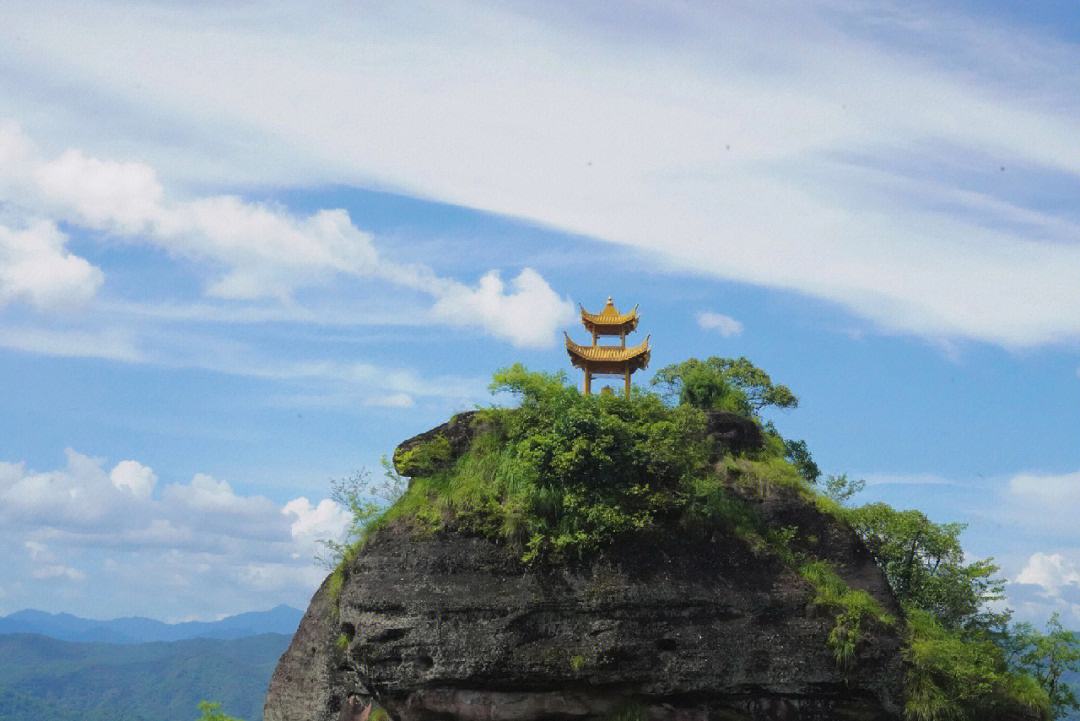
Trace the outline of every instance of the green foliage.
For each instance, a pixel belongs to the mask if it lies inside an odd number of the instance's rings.
[[[726,457],[723,461],[727,477],[735,484],[763,498],[773,489],[784,487],[797,491],[809,499],[815,494],[805,483],[797,470],[780,455],[771,455],[767,450],[757,458],[741,457]]]
[[[337,588],[331,591],[331,596],[336,598],[344,577],[338,572],[358,551],[364,540],[377,524],[387,508],[401,497],[406,487],[405,479],[396,473],[385,456],[382,460],[384,475],[380,481],[374,481],[368,471],[361,470],[346,478],[331,482],[330,498],[349,512],[350,524],[342,539],[328,539],[320,541],[325,552],[317,559],[326,566],[335,570],[335,577],[330,581]]]
[[[571,670],[576,673],[582,670],[586,664],[586,659],[581,655],[575,655],[570,658],[569,663]]]
[[[914,510],[898,511],[883,503],[876,503],[849,510],[846,516],[884,573],[891,588],[902,605],[930,612],[937,621],[947,628],[959,628],[991,630],[1003,628],[1008,619],[1008,613],[990,610],[988,604],[1002,599],[1004,581],[997,576],[999,569],[990,558],[966,564],[959,537],[965,525],[956,523],[938,524],[931,521],[922,513]]]
[[[217,702],[211,702],[203,700],[198,704],[198,708],[201,713],[197,721],[242,721],[239,719],[227,715],[221,711],[221,704]]]
[[[834,625],[828,637],[828,642],[840,667],[849,668],[853,665],[859,642],[863,639],[865,631],[872,624],[891,626],[897,622],[874,598],[864,591],[850,588],[828,563],[819,560],[808,562],[801,566],[800,573],[815,589],[814,604],[827,608],[836,613]]]
[[[798,399],[787,386],[773,383],[769,375],[744,357],[736,359],[712,357],[705,360],[693,359],[659,369],[651,383],[661,387],[668,400],[706,410],[723,410],[754,417],[765,407],[790,408],[798,407]]]
[[[706,473],[709,453],[703,413],[689,406],[669,408],[657,395],[639,391],[629,398],[613,395],[584,396],[566,382],[564,374],[531,373],[518,364],[495,374],[491,390],[511,393],[521,400],[516,409],[490,409],[487,420],[490,430],[478,438],[450,472],[427,479],[415,489],[427,496],[427,504],[445,507],[459,527],[522,546],[524,561],[560,560],[594,551],[626,533],[652,528],[662,518],[677,515],[685,502],[682,490],[697,477]]]
[[[0,635],[0,720],[11,721],[192,721],[198,701],[208,697],[217,700],[233,715],[254,721],[261,718],[266,690],[276,663],[289,644],[289,635],[265,634],[234,640],[205,639],[124,645],[108,643],[66,642],[35,635]]]
[[[452,448],[445,435],[439,434],[427,442],[418,444],[410,449],[395,453],[394,463],[408,475],[427,475],[444,466],[451,460]]]
[[[348,635],[344,633],[340,633],[336,640],[335,644],[339,650],[344,651],[348,649],[350,643],[350,639]]]
[[[1072,711],[1080,710],[1080,703],[1073,688],[1062,679],[1066,673],[1080,671],[1080,637],[1074,632],[1066,630],[1061,623],[1059,615],[1055,612],[1047,623],[1045,633],[1037,631],[1029,624],[1016,624],[1007,647],[1012,653],[1014,665],[1031,675],[1048,697],[1052,718],[1063,718]]]
[[[1045,718],[1050,708],[1049,698],[1032,677],[1009,669],[1003,651],[984,632],[945,628],[928,610],[912,609],[908,613],[908,638],[904,653],[908,664],[905,715],[911,721],[987,721],[995,719],[1012,719],[1033,713]]]
[[[1003,580],[998,577],[998,567],[989,559],[966,563],[959,537],[965,526],[955,523],[937,524],[916,510],[899,511],[881,502],[842,511],[875,559],[907,615],[908,635],[905,653],[909,663],[906,716],[913,721],[1009,719],[1033,713],[1045,716],[1051,707],[1049,687],[1061,687],[1052,683],[1039,686],[1044,679],[1019,662],[1010,667],[1004,648],[1012,648],[1014,657],[1023,658],[1027,649],[1035,649],[1036,643],[1019,642],[1005,631],[1010,612],[996,610],[993,602],[1003,600]],[[852,488],[842,476],[834,483],[839,490]],[[833,497],[844,500],[846,493],[833,493]]]
[[[375,487],[363,472],[334,485],[333,498],[351,510],[354,520],[346,542],[326,544],[337,570],[330,580],[330,596],[336,596],[345,578],[347,563],[375,529],[390,522],[406,522],[418,533],[433,533],[449,527],[497,540],[519,550],[525,562],[558,562],[591,553],[628,533],[651,530],[670,520],[709,535],[720,524],[732,523],[749,534],[746,508],[726,486],[733,479],[765,491],[777,484],[806,486],[795,467],[784,459],[784,441],[772,428],[765,449],[753,458],[729,459],[720,475],[708,462],[714,446],[706,435],[706,416],[695,404],[667,405],[661,396],[636,388],[630,398],[610,394],[583,396],[564,374],[533,373],[518,364],[495,373],[490,390],[518,397],[517,408],[488,408],[478,417],[483,428],[460,458],[451,459],[449,443],[441,436],[401,454],[400,460],[429,471],[415,474],[407,486],[388,466],[388,483]],[[734,388],[743,411],[751,413],[767,404],[794,406],[794,396],[744,359],[734,361],[714,358],[699,365]],[[388,508],[384,502],[401,494]]]
[[[787,461],[792,464],[803,478],[811,485],[816,484],[820,478],[821,474],[820,468],[813,459],[805,440],[784,440],[784,456]]]
[[[628,701],[619,705],[605,717],[605,721],[645,721],[648,717],[647,710],[641,703],[634,701]]]
[[[865,489],[866,482],[861,479],[849,479],[845,473],[838,475],[831,475],[826,478],[824,492],[826,496],[841,505],[845,504],[854,496],[861,492]]]

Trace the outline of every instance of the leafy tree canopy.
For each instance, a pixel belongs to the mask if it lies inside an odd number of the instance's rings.
[[[767,373],[743,357],[733,359],[714,356],[704,360],[692,359],[659,369],[651,383],[660,387],[668,400],[706,410],[723,410],[755,417],[765,407],[796,408],[799,400],[787,386],[775,384]]]
[[[874,503],[848,510],[848,519],[884,573],[897,598],[903,606],[928,611],[946,629],[967,629],[1000,630],[1008,621],[1008,612],[990,610],[993,602],[1003,599],[1004,580],[998,576],[999,568],[990,558],[966,564],[959,536],[966,526],[958,523],[934,523],[918,510],[899,511],[883,503]]]
[[[1045,632],[1038,631],[1030,623],[1016,624],[1007,643],[1007,647],[1016,666],[1026,671],[1036,679],[1048,695],[1053,718],[1063,718],[1073,711],[1080,710],[1080,704],[1075,691],[1064,679],[1065,672],[1080,672],[1080,637],[1077,633],[1064,629],[1058,614],[1054,613],[1047,623]]]

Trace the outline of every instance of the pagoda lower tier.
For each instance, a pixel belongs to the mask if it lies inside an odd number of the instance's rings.
[[[630,347],[592,345],[588,346],[576,343],[566,334],[565,339],[567,351],[573,366],[584,371],[585,379],[585,394],[591,393],[591,378],[596,375],[621,376],[625,379],[626,395],[629,395],[631,373],[647,367],[650,358],[651,350],[649,336],[641,344]]]

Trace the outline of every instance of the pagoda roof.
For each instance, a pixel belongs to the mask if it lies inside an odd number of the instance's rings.
[[[603,373],[621,373],[627,363],[635,370],[647,367],[650,358],[651,348],[649,343],[650,337],[646,337],[642,343],[632,347],[589,345],[581,345],[573,341],[568,335],[564,333],[566,348],[572,363],[575,367],[583,368],[588,365],[594,372]]]
[[[636,329],[639,319],[636,305],[628,313],[620,313],[613,303],[613,299],[609,296],[603,310],[599,313],[591,313],[579,304],[582,322],[586,329],[599,335],[618,335],[631,332]]]

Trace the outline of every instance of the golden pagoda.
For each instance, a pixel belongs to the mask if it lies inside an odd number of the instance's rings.
[[[597,375],[620,376],[624,377],[626,397],[630,395],[632,372],[647,367],[650,357],[649,335],[639,346],[626,347],[626,336],[637,328],[639,317],[636,306],[628,313],[619,313],[610,295],[601,313],[591,313],[579,305],[582,325],[592,334],[592,346],[578,345],[564,332],[567,352],[574,367],[582,369],[584,373],[584,393],[590,396],[592,377]],[[598,345],[600,336],[620,336],[620,345]]]

